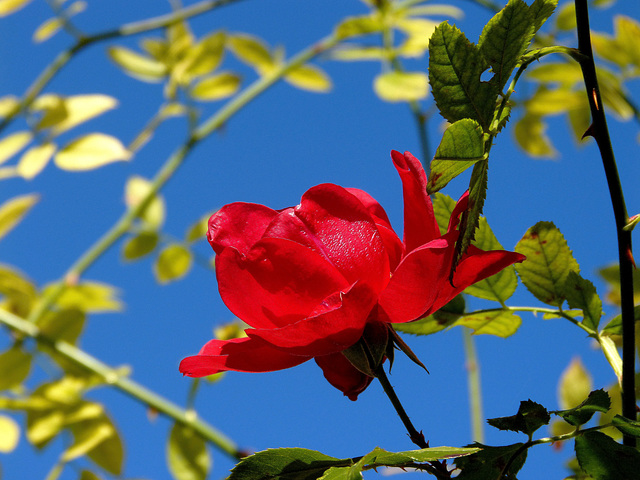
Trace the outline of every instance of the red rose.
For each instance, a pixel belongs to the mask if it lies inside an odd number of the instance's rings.
[[[451,282],[450,275],[458,232],[459,216],[468,206],[468,193],[462,195],[451,216],[447,233],[441,235],[426,188],[426,175],[419,161],[411,154],[392,151],[392,159],[402,181],[404,196],[404,241],[400,240],[393,230],[384,209],[366,192],[330,184],[316,185],[303,195],[300,205],[277,211],[258,204],[234,203],[224,207],[209,219],[208,239],[216,254],[216,273],[221,297],[231,312],[248,324],[247,337],[224,341],[211,339],[198,355],[182,359],[180,370],[185,376],[200,377],[227,370],[253,372],[273,371],[292,367],[314,358],[329,382],[354,401],[373,379],[354,367],[343,353],[362,338],[375,344],[385,343],[390,323],[409,322],[433,313],[470,285],[524,259],[520,254],[504,251],[484,251],[471,246],[458,263]]]

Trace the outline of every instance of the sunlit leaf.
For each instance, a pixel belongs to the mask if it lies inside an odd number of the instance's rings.
[[[19,344],[15,344],[11,347],[0,354],[0,390],[5,390],[10,389],[19,385],[26,379],[30,371],[32,356],[21,348]]]
[[[2,307],[20,316],[26,317],[29,313],[37,297],[37,290],[34,284],[20,272],[6,265],[0,264],[0,295],[4,297]]]
[[[0,206],[0,240],[19,223],[29,211],[37,202],[39,200],[39,196],[35,194],[27,194],[9,199]]]
[[[330,56],[332,59],[346,61],[373,60],[382,60],[387,58],[389,52],[382,47],[374,46],[344,45],[340,45],[330,51]]]
[[[275,65],[275,61],[269,50],[267,45],[260,39],[256,37],[244,34],[229,34],[227,38],[227,47],[242,61],[258,71],[262,74],[269,72]]]
[[[429,81],[426,74],[419,72],[397,72],[393,71],[377,75],[374,81],[374,90],[381,99],[391,102],[413,101],[423,99],[427,97],[429,88]]]
[[[85,454],[96,464],[108,472],[114,475],[120,475],[122,470],[124,453],[124,449],[117,430],[110,419],[104,413],[100,418],[71,425],[71,430],[74,435],[74,445],[65,454],[75,447],[76,449],[72,454]]]
[[[223,57],[226,35],[222,32],[215,32],[203,38],[193,47],[189,49],[184,60],[185,75],[194,76],[207,75],[216,69],[220,64]]]
[[[173,244],[164,248],[159,255],[154,266],[154,271],[158,282],[163,284],[181,278],[187,274],[192,264],[192,255],[190,251],[182,245],[177,244]]]
[[[125,203],[130,208],[136,207],[148,196],[152,188],[152,183],[148,180],[139,176],[133,176],[128,179],[125,188]],[[164,222],[165,218],[165,202],[161,195],[155,194],[148,205],[140,215],[141,219],[149,230],[155,230],[160,228]]]
[[[535,0],[530,7],[530,12],[533,18],[535,26],[536,33],[540,28],[553,13],[557,5],[558,0]]]
[[[213,212],[205,215],[192,224],[189,228],[186,234],[185,239],[186,242],[194,242],[204,238],[208,230],[208,222]]]
[[[318,67],[306,64],[300,66],[286,74],[284,78],[287,82],[301,89],[316,92],[327,92],[331,90],[332,84],[330,79],[327,74]]]
[[[421,57],[428,48],[429,40],[435,29],[440,22],[436,22],[432,20],[420,18],[412,18],[407,17],[400,18],[395,22],[394,26],[406,34],[408,38],[399,46],[398,53],[404,57]]]
[[[378,15],[369,15],[367,16],[352,17],[344,19],[336,28],[336,35],[344,39],[346,38],[380,32],[384,27],[383,19]]]
[[[463,295],[458,295],[448,303],[433,314],[412,322],[394,324],[394,329],[401,332],[417,335],[429,335],[443,330],[453,325],[465,312],[465,301]]]
[[[22,155],[17,165],[17,171],[19,175],[28,180],[32,179],[40,173],[47,165],[57,149],[56,145],[52,143],[48,143],[31,147]]]
[[[0,117],[5,117],[15,110],[19,106],[19,102],[18,98],[13,95],[7,95],[0,98]]]
[[[554,16],[555,20],[556,27],[560,30],[568,31],[575,30],[577,24],[576,22],[575,5],[573,1],[565,1],[560,7]]]
[[[28,131],[19,131],[9,135],[0,140],[0,164],[1,164],[8,160],[27,146],[33,137],[32,133]]]
[[[588,396],[592,389],[592,380],[590,375],[582,363],[579,358],[574,358],[566,369],[562,372],[558,386],[558,403],[561,409],[565,410],[576,407]]]
[[[541,86],[536,92],[525,104],[526,110],[529,115],[537,116],[562,114],[572,109],[581,108],[586,102],[586,97],[583,91],[574,91],[567,88],[548,89]]]
[[[517,143],[525,152],[534,157],[548,157],[552,158],[557,156],[557,152],[554,148],[549,138],[546,133],[547,125],[540,116],[527,114],[516,122],[513,131]]]
[[[375,464],[383,466],[400,466],[409,464],[413,462],[423,463],[450,458],[458,458],[476,453],[481,449],[474,447],[434,447],[418,450],[414,450],[398,452],[390,452],[378,447],[364,457],[366,464]]]
[[[52,115],[48,111],[38,124],[38,129],[51,128],[53,135],[58,135],[75,127],[116,107],[118,103],[116,99],[107,95],[99,94],[89,94],[85,95],[77,95],[66,97],[59,97],[61,104],[57,107],[60,111]]]
[[[449,196],[438,191],[433,197],[433,206],[435,215],[441,234],[444,235],[447,231],[451,215],[457,202]]]
[[[17,447],[20,436],[20,426],[12,418],[4,415],[0,415],[0,453],[11,453]]]
[[[27,5],[32,0],[0,0],[0,17],[3,17],[13,13]]]
[[[506,338],[515,333],[520,326],[522,322],[520,317],[508,311],[500,310],[488,312],[464,315],[454,323],[457,325],[464,326],[472,329],[474,334],[486,334],[498,336],[502,338]]]
[[[219,100],[230,96],[237,92],[241,83],[240,77],[235,74],[227,72],[223,72],[202,79],[197,82],[191,90],[191,94],[196,100],[209,101]]]
[[[63,309],[61,310],[49,311],[42,316],[38,323],[41,333],[48,338],[52,340],[62,340],[74,345],[82,332],[85,321],[85,315],[82,311],[75,309]]]
[[[62,20],[58,17],[54,17],[47,20],[40,25],[34,32],[32,37],[34,42],[39,43],[47,40],[53,36],[59,31],[61,30],[64,24]]]
[[[515,250],[528,258],[515,266],[516,270],[527,289],[537,298],[544,303],[556,306],[561,306],[565,299],[565,285],[570,271],[579,272],[579,267],[562,234],[553,223],[542,221],[530,228],[516,246]]]
[[[143,231],[128,239],[123,246],[122,254],[124,259],[129,261],[138,259],[152,252],[156,247],[159,241],[159,236],[157,232],[153,231]]]
[[[574,271],[570,271],[565,283],[563,292],[571,309],[581,309],[583,312],[583,325],[597,332],[600,319],[602,315],[602,303],[592,282],[583,278]]]
[[[168,67],[163,63],[147,56],[138,53],[125,47],[114,46],[109,48],[108,52],[111,59],[129,75],[140,80],[148,82],[159,82],[168,74]]]
[[[130,159],[131,154],[122,144],[118,139],[112,136],[100,133],[91,133],[83,136],[73,141],[57,152],[54,158],[55,164],[61,169],[73,171],[80,171],[91,170],[118,161],[125,161]]]
[[[177,423],[173,424],[169,437],[166,452],[168,466],[173,476],[177,480],[204,480],[207,476],[211,468],[212,461],[203,438],[192,429]]]
[[[320,477],[324,471],[331,467],[340,465],[343,461],[316,451],[299,448],[280,448],[258,452],[241,460],[232,470],[228,480],[262,480],[269,478],[310,479]]]
[[[104,283],[88,281],[83,281],[76,285],[68,285],[56,302],[60,308],[71,309],[76,309],[86,313],[92,313],[122,311],[123,305],[118,297],[119,293],[115,287]],[[44,288],[43,295],[46,296],[53,285]]]
[[[62,456],[62,460],[67,462],[73,460],[86,454],[115,433],[113,427],[106,423],[89,421],[79,425],[74,425],[74,443],[66,450]]]

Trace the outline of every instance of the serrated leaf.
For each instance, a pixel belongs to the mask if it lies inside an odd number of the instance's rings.
[[[122,311],[123,305],[118,297],[119,293],[115,287],[104,283],[89,281],[83,281],[76,285],[69,285],[64,291],[55,303],[61,308],[68,309],[76,309],[86,313],[92,313]],[[48,295],[49,290],[55,286],[49,285],[43,289],[43,296]]]
[[[530,292],[543,303],[559,307],[563,303],[565,298],[564,294],[565,284],[570,271],[579,272],[579,267],[570,250],[564,237],[553,223],[541,221],[530,228],[516,246],[515,251],[525,255],[526,259],[515,267],[523,283]]]
[[[207,101],[213,101],[222,99],[230,96],[237,92],[241,83],[240,77],[232,73],[224,72],[201,79],[197,82],[191,90],[191,94],[196,100]]]
[[[185,276],[191,267],[192,261],[192,255],[190,251],[182,245],[177,244],[173,244],[164,248],[159,255],[154,266],[154,271],[158,282],[162,284],[179,279]]]
[[[281,480],[315,480],[331,467],[350,466],[351,460],[343,460],[320,453],[316,451],[299,448],[281,448],[262,451],[241,460],[232,470],[228,480],[263,480],[269,478],[277,478]]]
[[[229,34],[227,38],[227,47],[242,61],[251,67],[255,69],[261,74],[266,74],[274,68],[275,64],[275,60],[270,52],[266,43],[257,37],[244,34]]]
[[[521,449],[522,443],[499,447],[495,447],[474,443],[473,446],[481,448],[480,452],[454,460],[457,468],[461,469],[461,473],[455,478],[458,480],[479,480],[504,478],[515,479],[515,476],[522,467],[527,457],[527,449]],[[512,460],[509,468],[507,472],[502,471],[510,460]],[[512,457],[519,451],[521,451],[513,461]]]
[[[636,478],[640,467],[640,452],[634,448],[619,444],[608,436],[600,432],[586,432],[575,438],[575,450],[580,468],[594,480],[608,480],[631,479]]]
[[[611,403],[609,396],[602,388],[591,392],[587,398],[579,405],[571,409],[551,412],[563,418],[568,423],[575,426],[580,426],[588,422],[595,412],[605,413],[609,410]]]
[[[0,354],[0,390],[7,390],[22,384],[29,374],[31,367],[32,356],[26,352],[18,345],[14,345]]]
[[[286,74],[284,78],[285,81],[298,88],[309,91],[322,93],[329,92],[332,87],[332,82],[328,75],[321,69],[312,65],[306,64],[300,66]]]
[[[20,426],[12,418],[4,415],[0,415],[0,453],[10,453],[15,450],[18,444],[20,436]]]
[[[28,194],[26,195],[18,196],[8,200],[1,205],[0,206],[0,239],[7,235],[24,217],[35,204],[39,200],[39,196],[35,194]]]
[[[448,126],[436,151],[435,156],[430,165],[430,172],[427,187],[428,194],[435,193],[446,186],[449,182],[478,161],[485,158],[484,147],[484,138],[482,128],[474,119],[462,119]]]
[[[13,13],[18,10],[26,6],[32,0],[0,0],[0,17],[3,17]]]
[[[601,332],[601,335],[607,335],[605,336],[616,335],[622,335],[622,313],[614,317],[604,328]],[[634,307],[634,318],[635,322],[640,321],[640,305]]]
[[[108,49],[108,54],[113,61],[129,75],[137,79],[148,82],[160,82],[168,73],[168,69],[165,64],[150,57],[138,53],[125,47],[113,46]]]
[[[469,192],[468,207],[461,215],[460,223],[458,229],[460,234],[456,243],[456,257],[454,263],[454,268],[460,260],[475,237],[475,233],[483,208],[486,195],[488,171],[488,160],[482,160],[474,165],[470,179]]]
[[[592,282],[583,278],[574,271],[570,271],[565,283],[563,293],[571,309],[581,309],[583,312],[583,317],[582,324],[591,329],[597,332],[599,321],[602,315],[602,303]]]
[[[153,231],[143,231],[128,239],[123,246],[122,255],[125,260],[130,261],[138,259],[152,252],[156,247],[159,241],[159,236],[157,232]]]
[[[537,430],[544,425],[548,424],[550,420],[550,414],[543,406],[530,400],[521,402],[517,414],[512,416],[489,419],[486,421],[490,425],[501,430],[508,430],[525,433],[530,437]]]
[[[640,422],[629,419],[618,414],[613,417],[612,422],[616,428],[626,435],[631,435],[637,438],[640,438]]]
[[[139,176],[133,176],[128,179],[125,188],[125,203],[130,208],[136,207],[149,195],[153,187],[152,183],[148,180]],[[165,202],[161,195],[155,194],[148,205],[140,215],[139,217],[144,223],[149,230],[154,230],[158,229],[163,225],[165,218]]]
[[[366,465],[374,464],[377,466],[400,466],[409,464],[415,462],[422,463],[453,458],[457,458],[471,455],[480,451],[480,448],[474,447],[453,447],[441,446],[416,450],[397,452],[390,452],[378,447],[364,457]]]
[[[206,447],[206,443],[201,436],[191,429],[175,422],[171,429],[166,450],[167,462],[170,471],[176,480],[204,480],[207,476],[211,468],[212,461]]]
[[[554,148],[548,136],[546,135],[547,125],[540,116],[527,113],[517,121],[513,129],[514,135],[518,145],[528,154],[534,157],[547,157],[552,158],[557,157],[557,152]]]
[[[465,303],[463,295],[458,295],[433,314],[421,319],[411,322],[394,324],[394,329],[401,332],[417,335],[429,335],[445,329],[452,325],[464,314],[465,308]]]
[[[450,219],[456,204],[456,201],[449,196],[440,192],[436,192],[432,200],[435,217],[442,235],[443,235],[447,232]]]
[[[505,339],[515,333],[520,326],[522,322],[520,317],[506,310],[499,310],[482,313],[464,315],[454,323],[457,326],[462,326],[470,328],[475,331],[472,333],[476,335],[483,334],[488,334],[497,336]]]
[[[491,67],[498,89],[502,90],[511,75],[513,70],[529,45],[535,32],[534,21],[529,11],[528,5],[521,0],[509,0],[508,4],[489,21],[483,29],[478,46],[479,51]]]
[[[416,72],[397,72],[393,71],[377,75],[374,81],[374,91],[381,99],[390,102],[416,101],[426,98],[428,94],[428,78],[424,73]]]
[[[25,179],[30,180],[36,176],[46,167],[56,150],[56,145],[52,143],[47,143],[42,145],[37,145],[29,148],[21,157],[17,165],[17,173]]]
[[[93,133],[82,136],[73,141],[57,152],[54,158],[54,162],[59,168],[71,171],[82,171],[91,170],[118,161],[124,161],[129,160],[131,156],[131,152],[125,148],[119,140],[112,136],[100,133]]]
[[[32,133],[28,131],[18,131],[7,136],[0,140],[0,164],[4,163],[27,146],[33,137]]]
[[[568,409],[573,408],[580,404],[589,394],[592,388],[592,380],[590,375],[583,365],[579,358],[574,358],[561,375],[558,386],[558,402],[561,409]]]
[[[494,82],[484,82],[480,80],[482,74],[489,66],[482,56],[477,46],[468,41],[462,32],[456,27],[445,22],[438,26],[431,38],[429,46],[429,80],[434,98],[442,116],[451,123],[466,118],[474,119],[487,131],[490,125],[496,105],[496,100],[499,90]]]
[[[536,33],[546,21],[553,13],[557,5],[558,0],[535,0],[530,7],[530,13],[533,18],[535,28]]]

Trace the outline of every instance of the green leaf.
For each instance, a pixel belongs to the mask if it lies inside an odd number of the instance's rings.
[[[457,27],[452,26],[445,22],[439,25],[430,39],[429,50],[429,79],[435,101],[443,117],[452,123],[465,118],[470,118],[476,120],[486,132],[490,125],[496,105],[496,100],[499,90],[494,82],[484,82],[480,80],[481,75],[489,66],[476,45],[472,44]]]
[[[435,215],[441,234],[443,235],[447,232],[450,218],[457,202],[447,195],[437,192],[434,196],[432,201]]]
[[[89,450],[87,455],[94,463],[113,475],[120,476],[122,471],[124,455],[124,449],[119,435],[117,430],[110,419],[105,415],[98,420],[88,421],[100,426],[95,428],[96,433],[98,427],[105,437]],[[74,425],[71,429],[75,436],[78,427]],[[106,436],[107,430],[110,430],[111,434]]]
[[[558,387],[558,401],[561,409],[569,409],[577,406],[588,396],[592,389],[592,380],[590,375],[579,358],[574,358],[561,374]]]
[[[466,288],[463,292],[477,297],[502,303],[509,299],[514,293],[517,286],[517,278],[513,266],[510,266],[497,273]],[[479,248],[485,251],[498,250],[503,250],[502,246],[493,233],[485,217],[481,217],[479,221],[479,225],[476,231],[474,245]]]
[[[309,91],[321,93],[329,92],[332,87],[332,82],[328,75],[318,67],[306,64],[308,65],[302,65],[287,73],[284,78],[286,82],[298,88]]]
[[[637,438],[640,438],[640,422],[633,420],[628,419],[620,415],[617,414],[613,417],[612,422],[616,428],[626,435],[631,435]]]
[[[20,344],[14,344],[12,347],[0,354],[0,390],[7,390],[20,385],[26,379],[30,372],[32,356],[21,349]]]
[[[122,254],[125,260],[130,261],[138,259],[152,252],[156,247],[159,241],[159,236],[157,232],[153,231],[143,231],[127,240],[123,247]]]
[[[497,336],[502,338],[506,338],[515,333],[520,326],[522,321],[520,317],[506,310],[497,310],[488,312],[463,315],[461,318],[456,321],[454,325],[467,327],[474,330],[473,334],[488,334]]]
[[[7,136],[0,141],[0,165],[11,158],[29,144],[33,137],[32,133],[28,131],[18,131]]]
[[[0,17],[3,17],[13,13],[18,10],[26,6],[32,0],[0,0]]]
[[[131,159],[131,152],[127,150],[119,140],[112,136],[100,133],[93,133],[85,135],[76,139],[57,152],[54,159],[55,164],[62,169],[72,171],[82,171],[91,170],[118,161],[125,161]]]
[[[192,429],[174,422],[169,436],[166,453],[169,469],[176,480],[204,480],[207,476],[211,468],[212,461],[204,439]]]
[[[458,229],[460,234],[456,243],[456,254],[454,268],[475,237],[475,232],[479,222],[486,196],[488,171],[488,160],[484,160],[475,164],[472,171],[469,188],[469,193],[468,208],[462,213]]]
[[[56,341],[60,340],[74,345],[82,332],[85,322],[86,316],[82,311],[74,309],[61,309],[63,310],[48,311],[41,318],[38,323],[41,333],[48,338]]]
[[[336,28],[336,36],[345,39],[351,37],[365,35],[382,31],[384,27],[384,23],[382,17],[378,15],[368,15],[366,16],[350,17],[342,21]]]
[[[411,322],[394,324],[394,329],[401,332],[417,335],[429,335],[443,330],[452,325],[464,314],[465,308],[465,303],[463,295],[458,295],[433,314],[421,319]]]
[[[524,261],[516,266],[516,270],[527,289],[537,298],[544,303],[559,307],[565,300],[565,285],[570,271],[579,272],[579,267],[568,246],[564,237],[553,223],[541,221],[529,229],[515,247],[516,252],[523,254],[527,257]]]
[[[530,400],[521,402],[517,414],[513,416],[488,419],[486,423],[500,430],[508,430],[525,433],[530,437],[537,430],[544,425],[548,424],[550,420],[550,414],[543,406]]]
[[[482,32],[478,46],[479,50],[491,67],[498,89],[502,90],[511,75],[513,70],[529,45],[535,32],[534,21],[529,11],[528,5],[521,0],[509,0],[508,4],[487,23]]]
[[[461,469],[461,473],[455,478],[458,480],[485,480],[502,478],[515,479],[515,476],[522,467],[527,457],[527,449],[523,449],[511,463],[507,472],[503,472],[504,467],[521,448],[524,444],[518,443],[509,446],[497,447],[493,447],[484,445],[475,443],[471,446],[481,448],[481,450],[475,454],[459,458],[454,461],[457,468]]]
[[[416,462],[422,463],[453,458],[458,458],[474,454],[481,450],[477,447],[449,447],[443,446],[416,450],[397,452],[390,452],[378,447],[364,457],[366,465],[374,464],[377,466],[401,466]]]
[[[125,203],[130,208],[138,206],[144,199],[148,197],[153,187],[152,183],[148,180],[139,176],[133,176],[128,179],[125,188]],[[163,197],[155,193],[147,206],[138,217],[143,221],[145,227],[149,230],[154,230],[158,229],[163,225],[165,218],[165,203]]]
[[[529,155],[535,157],[547,157],[552,158],[557,157],[557,152],[554,148],[549,138],[546,134],[547,126],[539,115],[534,115],[527,113],[517,121],[513,130],[515,138],[519,146]]]
[[[351,460],[341,460],[316,451],[299,448],[281,448],[262,451],[241,460],[232,470],[228,480],[263,480],[271,478],[282,480],[314,480],[318,478],[327,470],[332,467],[351,466]]]
[[[566,113],[569,111],[583,108],[587,101],[584,92],[575,91],[562,84],[559,88],[549,89],[545,86],[538,88],[533,96],[525,102],[525,106],[527,114],[537,116],[557,115]]]
[[[535,32],[537,32],[546,21],[553,13],[557,5],[558,0],[535,0],[530,7],[530,14],[532,15],[535,27]]]
[[[562,4],[560,8],[554,17],[557,29],[566,31],[575,30],[577,24],[576,22],[575,5],[573,1],[567,1]]]
[[[17,173],[25,179],[30,180],[39,174],[47,165],[55,152],[57,148],[55,144],[51,143],[47,143],[45,144],[32,146],[22,155],[17,165]]]
[[[435,156],[430,165],[430,172],[427,187],[429,195],[443,188],[452,180],[476,162],[485,158],[483,133],[482,128],[477,122],[471,119],[462,119],[448,126],[436,151]]]
[[[353,466],[349,467],[332,467],[325,471],[325,473],[320,477],[317,478],[320,480],[359,480],[363,478],[362,474],[358,470],[354,470]]]
[[[259,72],[261,74],[265,74],[271,71],[275,66],[275,60],[269,50],[268,46],[260,39],[254,36],[243,34],[229,34],[227,38],[227,47],[242,61]]]
[[[8,200],[1,205],[0,206],[0,239],[7,235],[24,217],[35,204],[39,200],[39,196],[35,194],[28,194],[26,195],[18,196]]]
[[[115,287],[104,283],[89,281],[84,281],[76,285],[69,285],[58,299],[56,303],[60,308],[69,309],[76,309],[88,313],[108,312],[121,311],[124,306],[118,297],[119,293]],[[42,292],[45,297],[54,285],[49,285]]]
[[[177,244],[173,244],[164,248],[160,253],[154,266],[154,270],[158,282],[162,284],[179,279],[186,275],[190,268],[192,263],[192,255],[190,251],[182,245]]]
[[[594,480],[616,480],[637,478],[638,471],[640,471],[640,452],[634,448],[618,444],[610,437],[600,432],[586,432],[575,438],[575,450],[577,459],[582,470]]]
[[[19,109],[20,103],[17,97],[13,95],[7,95],[0,97],[0,118],[4,118],[13,112],[17,109]]]
[[[12,418],[4,415],[0,415],[0,453],[10,453],[15,450],[18,444],[20,436],[20,427]]]
[[[163,63],[147,56],[143,55],[124,47],[115,46],[108,49],[108,54],[113,61],[129,75],[139,80],[150,82],[160,82],[168,73],[168,67]]]
[[[203,216],[191,225],[188,230],[185,237],[185,242],[191,243],[205,238],[206,234],[208,230],[208,222],[210,218],[214,212],[207,214]]]
[[[43,111],[43,115],[37,125],[37,129],[51,129],[52,134],[58,135],[67,131],[100,115],[117,107],[118,103],[116,99],[110,96],[101,94],[88,94],[86,95],[77,95],[66,97],[44,95],[38,98],[38,101],[32,106],[32,110],[39,110]]]
[[[602,315],[602,303],[592,282],[583,278],[574,271],[570,271],[565,283],[563,293],[571,309],[581,309],[583,312],[583,317],[582,324],[597,332],[599,321]]]
[[[390,102],[407,102],[420,100],[426,98],[428,94],[429,81],[426,74],[419,72],[401,72],[391,71],[376,76],[374,83],[374,91],[381,99]]]
[[[241,80],[239,76],[235,74],[227,72],[223,72],[204,78],[197,82],[191,90],[191,94],[196,100],[207,101],[214,101],[226,98],[236,93],[240,86]]]
[[[601,332],[602,335],[622,335],[622,313],[614,317],[604,328]],[[635,322],[640,321],[640,305],[634,307],[634,318]]]
[[[611,401],[608,394],[602,389],[592,391],[589,395],[580,405],[571,409],[551,412],[563,418],[568,423],[575,426],[580,426],[588,422],[595,412],[605,413],[610,409]]]
[[[64,453],[61,458],[63,461],[68,462],[85,455],[114,434],[114,430],[112,426],[107,423],[91,421],[87,421],[73,426],[72,430],[74,434],[74,442]]]

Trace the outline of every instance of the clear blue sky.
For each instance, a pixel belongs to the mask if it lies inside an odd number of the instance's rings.
[[[371,90],[372,80],[380,67],[375,63],[339,63],[325,58],[317,62],[332,76],[334,87],[330,94],[311,94],[279,83],[233,118],[224,129],[199,145],[163,192],[167,203],[166,233],[179,238],[200,215],[234,201],[258,202],[277,209],[297,204],[303,192],[317,183],[328,182],[365,189],[384,206],[398,232],[402,231],[402,190],[389,156],[390,149],[407,150],[421,156],[414,121],[405,105],[382,103]],[[202,387],[197,400],[198,413],[245,448],[305,447],[340,457],[360,456],[379,446],[393,451],[413,448],[382,389],[375,383],[354,403],[330,386],[312,361],[291,370],[266,374],[231,373],[220,383]],[[197,267],[183,280],[161,287],[154,282],[151,258],[131,264],[122,263],[119,243],[88,271],[85,278],[107,282],[121,289],[126,308],[121,314],[91,315],[81,345],[86,351],[112,366],[130,365],[135,380],[183,405],[191,381],[178,374],[179,359],[196,352],[210,336],[213,326],[233,319],[219,297],[213,272]],[[604,294],[603,285],[595,276],[596,269],[617,260],[613,220],[601,164],[593,141],[578,149],[563,118],[553,121],[550,133],[562,157],[555,161],[533,161],[514,146],[509,129],[499,136],[491,157],[486,217],[504,248],[512,249],[528,227],[540,220],[551,220],[562,230],[584,273]],[[26,219],[0,246],[0,261],[18,267],[41,286],[56,279],[121,215],[125,180],[132,175],[151,176],[184,137],[185,125],[178,120],[167,123],[131,163],[117,163],[89,173],[65,173],[51,165],[34,181],[3,180],[0,202],[26,192],[40,192],[42,200]],[[609,386],[615,379],[604,358],[582,331],[565,321],[523,315],[522,328],[509,339],[477,336],[486,418],[515,414],[521,400],[532,399],[551,409],[557,408],[556,387],[560,372],[578,355],[593,375],[596,388]],[[470,444],[466,378],[460,329],[432,336],[406,339],[431,372],[429,376],[399,354],[390,378],[412,419],[434,446]],[[195,19],[190,23],[197,36],[219,28],[259,35],[272,45],[285,45],[290,55],[327,35],[341,18],[367,11],[360,1],[245,1]],[[70,134],[70,138],[84,131],[103,131],[129,142],[162,102],[162,86],[139,82],[122,74],[105,56],[106,44],[98,44],[79,55],[46,89],[59,94],[104,93],[119,99],[120,107]],[[33,4],[0,22],[0,95],[21,93],[70,40],[62,33],[42,45],[31,44],[32,31],[52,14],[44,1],[34,0]],[[106,404],[126,444],[125,478],[170,479],[163,459],[169,423],[164,417],[149,422],[144,408],[119,392],[103,387],[88,396]],[[87,11],[77,17],[77,25],[91,33],[169,11],[165,1],[89,2]],[[640,212],[638,125],[609,119],[630,214]],[[60,438],[36,455],[23,437],[17,452],[0,457],[4,479],[44,478],[63,447]],[[559,453],[544,445],[531,449],[521,480],[562,477],[571,444]],[[615,13],[640,17],[637,2],[623,2],[592,14],[595,29],[611,32]],[[457,23],[474,42],[490,13],[459,1],[467,16]],[[523,438],[486,427],[487,444],[510,444]],[[214,452],[213,479],[223,477],[232,464],[224,455]],[[521,285],[509,305],[537,305]],[[456,198],[464,191],[468,176],[451,183],[444,192]],[[432,146],[439,141],[441,122],[435,119],[429,127]],[[37,367],[31,385],[45,378],[45,370]],[[426,58],[408,65],[411,69],[427,69]],[[109,43],[134,46],[140,37]],[[209,246],[202,241],[197,251],[210,256]],[[61,480],[76,479],[72,469],[67,470]],[[640,102],[637,80],[630,94]],[[489,305],[471,298],[473,309]],[[245,68],[246,83],[255,77]],[[610,317],[614,307],[604,306]]]

